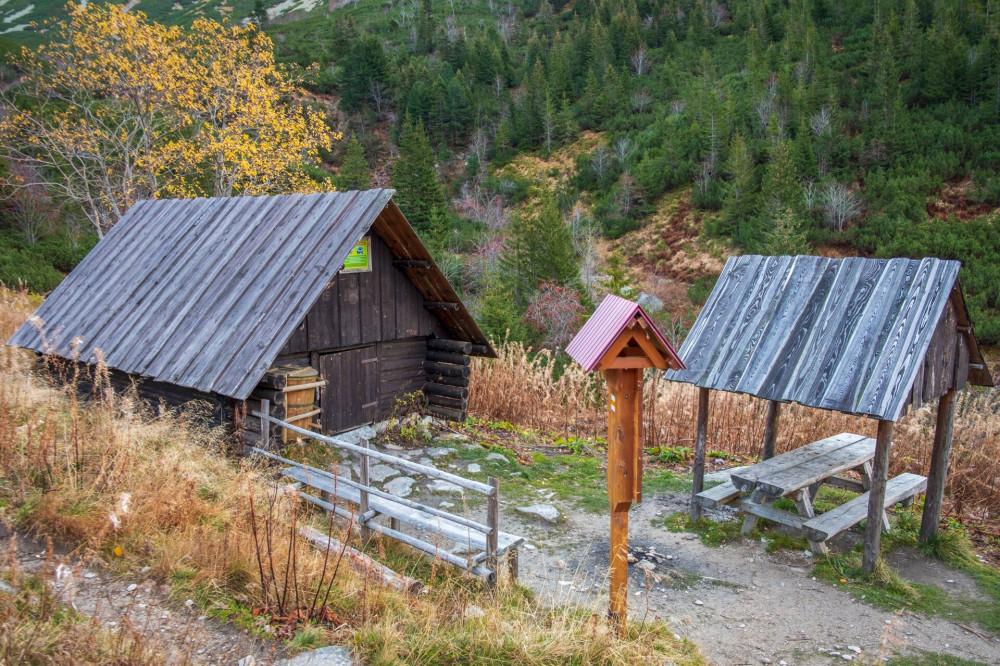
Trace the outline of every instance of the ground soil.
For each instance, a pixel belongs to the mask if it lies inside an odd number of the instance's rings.
[[[129,628],[145,636],[148,646],[167,657],[169,664],[235,665],[242,658],[252,654],[260,665],[271,664],[284,655],[279,643],[259,641],[230,624],[217,621],[204,615],[203,609],[172,596],[170,587],[138,571],[123,575],[112,575],[107,567],[96,561],[86,563],[55,545],[50,553],[48,543],[5,529],[0,529],[0,552],[4,557],[4,570],[8,569],[16,561],[19,575],[38,575],[50,583],[61,599],[84,615],[98,618],[111,632]]]
[[[876,663],[881,657],[918,650],[939,652],[991,664],[1000,662],[1000,639],[973,634],[946,618],[926,617],[904,610],[889,612],[870,607],[847,592],[812,578],[813,557],[803,552],[780,551],[768,555],[763,543],[744,539],[715,548],[705,547],[694,535],[674,533],[652,524],[653,519],[688,509],[687,494],[669,493],[647,499],[630,513],[630,546],[673,558],[657,565],[648,583],[644,571],[633,567],[629,578],[631,617],[667,620],[677,633],[693,640],[712,664],[757,664],[761,663],[822,664],[843,660],[829,652],[851,655],[855,660]],[[540,522],[524,521],[512,512],[504,512],[504,529],[526,536],[533,548],[521,549],[521,581],[556,602],[570,602],[601,609],[607,603],[606,574],[609,564],[608,527],[603,517],[560,505],[564,521],[556,528]],[[892,561],[907,578],[939,586],[957,596],[979,596],[973,580],[913,551],[900,551]],[[717,512],[713,519],[734,519],[732,514]],[[860,655],[848,649],[848,645],[861,648]],[[838,547],[849,548],[853,543],[850,539]]]

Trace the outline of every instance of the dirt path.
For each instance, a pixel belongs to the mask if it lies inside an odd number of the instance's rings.
[[[687,510],[687,495],[672,493],[648,499],[630,513],[630,545],[661,556],[647,587],[645,571],[633,567],[630,576],[630,613],[633,618],[651,617],[667,620],[676,632],[693,640],[713,664],[822,664],[851,659],[875,664],[880,658],[915,649],[945,653],[990,664],[1000,664],[1000,638],[988,641],[943,618],[929,618],[906,611],[884,612],[855,600],[847,593],[811,578],[812,558],[801,552],[766,553],[763,543],[745,540],[715,548],[704,547],[694,535],[677,534],[651,524],[653,518]],[[504,529],[526,536],[531,546],[521,552],[521,581],[554,601],[576,603],[604,611],[607,597],[605,573],[609,565],[608,528],[603,517],[557,504],[564,515],[559,527],[521,519],[510,504],[503,514]],[[911,551],[906,568],[921,572],[922,581],[944,587],[947,580],[957,580],[963,575]]]
[[[63,601],[71,604],[82,614],[98,618],[110,631],[118,631],[126,625],[146,636],[150,647],[167,658],[169,664],[233,665],[246,656],[253,655],[257,664],[272,664],[278,656],[276,652],[277,643],[265,644],[233,626],[207,617],[194,603],[180,602],[170,596],[170,586],[155,582],[142,571],[118,577],[97,566],[86,566],[77,559],[57,550],[49,559],[46,544],[21,534],[13,534],[0,524],[0,548],[5,570],[16,561],[20,576],[37,574],[49,583]]]

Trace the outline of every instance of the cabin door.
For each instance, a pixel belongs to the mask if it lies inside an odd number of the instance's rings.
[[[321,423],[323,432],[333,434],[375,422],[378,400],[378,378],[376,349],[374,345],[345,351],[320,355],[320,375],[327,382],[321,391]]]

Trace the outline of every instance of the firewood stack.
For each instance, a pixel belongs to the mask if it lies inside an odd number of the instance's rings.
[[[460,422],[467,418],[467,405],[470,370],[470,355],[473,350],[473,343],[428,337],[424,368],[426,383],[423,390],[428,404],[428,412],[436,416]]]

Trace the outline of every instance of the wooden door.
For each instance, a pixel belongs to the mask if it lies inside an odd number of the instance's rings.
[[[320,356],[320,375],[327,383],[321,392],[321,423],[323,432],[330,434],[341,432],[374,422],[378,403],[378,385],[377,358],[375,345]]]

